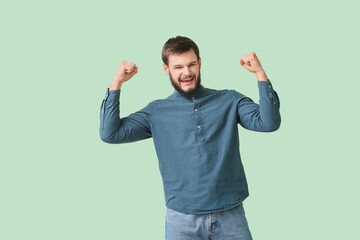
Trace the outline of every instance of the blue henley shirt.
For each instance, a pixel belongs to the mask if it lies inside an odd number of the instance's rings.
[[[280,105],[279,97],[274,90],[270,81],[258,81],[259,95],[260,93],[259,104],[254,103],[253,100],[234,90],[217,90],[206,88],[201,84],[198,91],[188,97],[176,91],[165,99],[152,101],[142,109],[120,119],[120,90],[107,90],[101,106],[99,131],[102,141],[109,143],[128,143],[152,137],[158,158],[159,168],[162,177],[166,206],[176,211],[187,214],[200,214],[226,210],[230,209],[242,203],[249,194],[248,187],[239,151],[238,123],[246,129],[262,132],[270,132],[278,129],[281,121],[279,109]]]

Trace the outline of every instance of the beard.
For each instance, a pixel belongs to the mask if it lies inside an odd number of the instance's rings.
[[[170,81],[175,90],[179,92],[181,94],[187,96],[191,95],[197,91],[200,87],[201,81],[201,74],[199,70],[199,75],[197,79],[196,80],[195,87],[192,89],[188,91],[184,91],[180,86],[178,82],[174,81],[174,78],[173,80],[172,76],[170,72],[169,75]]]

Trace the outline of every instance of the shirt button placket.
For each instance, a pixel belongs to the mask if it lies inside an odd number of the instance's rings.
[[[199,104],[194,101],[195,99],[196,98],[192,97],[192,101],[194,102],[194,109],[195,118],[197,126],[197,134],[198,140],[202,142],[203,141],[205,140],[204,135],[204,131],[203,131],[201,115],[200,113]]]

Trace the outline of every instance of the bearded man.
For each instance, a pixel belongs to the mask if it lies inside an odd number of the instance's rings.
[[[204,87],[201,83],[200,69],[201,63],[198,46],[190,38],[178,36],[168,40],[165,44],[162,51],[163,68],[175,90],[171,95],[164,99],[152,101],[142,109],[120,119],[120,108],[119,101],[122,84],[131,79],[138,71],[138,67],[134,63],[122,61],[101,105],[100,120],[100,136],[103,141],[109,143],[128,143],[152,137],[158,158],[163,184],[166,206],[165,238],[169,240],[182,239],[214,239],[252,239],[242,202],[249,196],[248,187],[240,155],[239,146],[238,124],[249,130],[264,132],[271,132],[277,130],[280,126],[281,119],[279,110],[280,106],[279,98],[254,52],[244,55],[240,60],[240,65],[256,75],[259,91],[260,99],[258,104],[248,97],[234,90],[217,90]]]

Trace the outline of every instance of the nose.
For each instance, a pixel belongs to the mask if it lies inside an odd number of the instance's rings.
[[[183,74],[187,76],[191,75],[190,74],[190,71],[188,67],[186,65],[184,68]]]

